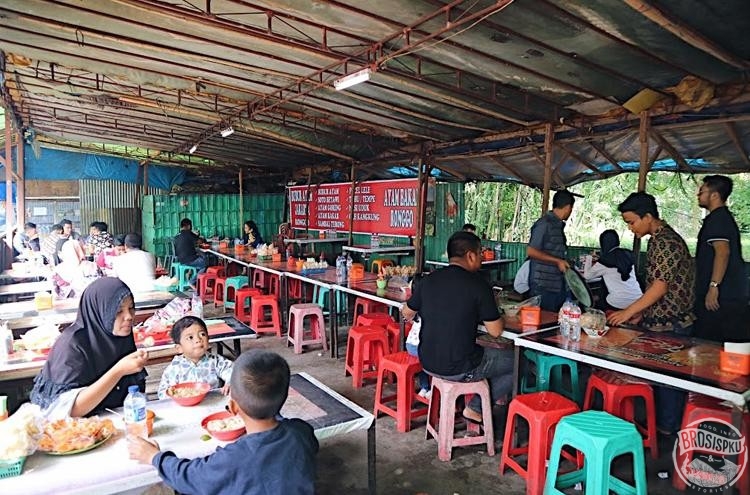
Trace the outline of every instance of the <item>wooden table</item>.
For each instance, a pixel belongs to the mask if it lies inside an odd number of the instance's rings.
[[[90,452],[60,457],[37,453],[27,458],[22,476],[0,479],[0,493],[7,494],[21,493],[29,495],[56,493],[75,494],[110,494],[147,487],[161,481],[154,466],[140,464],[128,458],[127,444],[123,434],[119,434]],[[367,430],[368,450],[368,485],[370,494],[374,495],[376,487],[375,469],[376,465],[375,424],[373,415],[329,388],[306,373],[298,373],[291,376],[289,397],[281,412],[287,418],[300,418],[306,420],[314,429],[316,437],[320,440],[355,431]],[[196,407],[183,407],[168,399],[148,402],[148,406],[156,415],[152,438],[158,442],[163,450],[170,450],[180,457],[193,458],[209,455],[218,447],[227,443],[214,440],[204,441],[200,438],[205,434],[200,425],[202,419],[207,415],[224,410],[227,398],[214,390]],[[125,428],[120,418],[108,414],[118,428]]]
[[[33,282],[13,283],[15,284],[0,285],[0,298],[5,299],[23,297],[31,297],[37,292],[49,292],[53,290],[53,285],[51,280],[45,280],[43,281]]]
[[[343,251],[347,252],[357,253],[361,255],[365,264],[367,260],[372,254],[385,255],[391,255],[396,256],[398,265],[400,265],[403,256],[409,256],[414,254],[415,250],[415,246],[386,246],[374,248],[367,245],[357,245],[353,246],[343,246]]]
[[[316,245],[321,244],[329,244],[333,245],[339,243],[344,244],[348,242],[348,237],[320,238],[314,238],[310,238],[304,239],[297,238],[291,239],[285,238],[283,240],[285,244],[294,244],[300,247],[301,251],[307,249],[308,247],[315,251]]]
[[[487,272],[494,269],[498,269],[498,280],[500,280],[500,273],[504,265],[512,263],[516,261],[516,258],[501,258],[503,259],[498,259],[482,261],[482,266],[481,270],[485,272],[491,279],[491,276]],[[444,267],[449,266],[450,263],[448,261],[444,261],[426,260],[424,264],[439,267]]]

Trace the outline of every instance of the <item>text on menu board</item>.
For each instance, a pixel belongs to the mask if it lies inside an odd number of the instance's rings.
[[[372,181],[360,183],[354,188],[353,205],[351,183],[339,183],[314,186],[294,186],[289,188],[290,219],[293,228],[306,229],[349,231],[350,214],[353,214],[353,232],[414,236],[416,232],[416,226],[418,195],[418,179],[405,179],[401,180]]]

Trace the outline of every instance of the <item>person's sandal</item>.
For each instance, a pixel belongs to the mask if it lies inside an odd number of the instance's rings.
[[[473,423],[480,424],[483,422],[483,418],[482,413],[475,411],[466,406],[463,411],[462,416],[467,420]]]

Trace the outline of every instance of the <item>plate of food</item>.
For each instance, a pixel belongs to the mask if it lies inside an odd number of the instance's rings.
[[[167,395],[173,399],[174,401],[183,406],[193,406],[199,404],[206,396],[210,389],[210,384],[203,382],[184,382],[172,386],[167,389]]]
[[[95,449],[109,440],[117,430],[110,419],[101,419],[96,417],[88,418],[68,418],[50,422],[44,426],[39,444],[39,450],[49,455],[71,455],[85,452]]]
[[[218,440],[226,441],[230,441],[235,439],[242,435],[246,432],[244,423],[240,417],[234,415],[230,412],[226,411],[215,413],[204,418],[201,423],[202,427],[212,436]]]

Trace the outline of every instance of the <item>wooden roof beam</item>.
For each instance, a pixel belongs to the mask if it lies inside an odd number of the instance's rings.
[[[686,43],[734,67],[745,70],[750,69],[750,62],[741,58],[717,44],[682,21],[672,17],[656,6],[645,0],[624,0],[625,3],[638,12]]]
[[[499,156],[490,156],[489,158],[495,162],[502,169],[509,175],[517,178],[525,185],[529,187],[534,187],[533,183],[530,179],[519,172],[515,170],[509,165],[502,160]]]
[[[731,121],[725,125],[728,134],[735,146],[743,161],[746,165],[750,165],[750,158],[748,157],[748,153],[739,137],[736,127]]]
[[[622,168],[619,164],[617,159],[610,153],[606,150],[605,145],[599,145],[596,141],[592,140],[586,140],[584,141],[593,148],[607,160],[615,169],[615,170],[622,171]]]
[[[605,174],[604,174],[596,167],[581,156],[567,148],[564,144],[556,143],[556,146],[564,152],[568,156],[590,170],[602,179],[606,178]]]
[[[673,147],[654,127],[650,127],[648,132],[655,140],[674,160],[682,171],[689,173],[693,173],[692,167],[687,162],[680,152]]]

